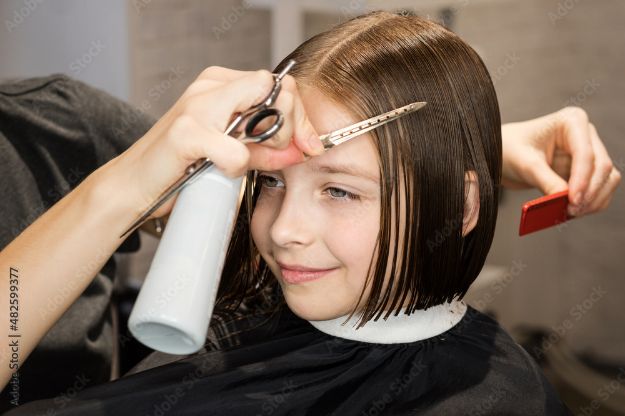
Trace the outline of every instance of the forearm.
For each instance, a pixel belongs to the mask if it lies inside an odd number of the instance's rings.
[[[120,188],[121,182],[110,167],[115,164],[113,160],[93,173],[28,227],[0,253],[0,267],[3,277],[0,281],[0,365],[0,388],[4,387],[15,370],[15,364],[21,365],[45,334],[80,295],[123,240],[118,238],[125,228],[135,218],[136,212],[127,203]]]

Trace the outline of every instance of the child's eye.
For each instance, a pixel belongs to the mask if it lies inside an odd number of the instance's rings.
[[[270,188],[274,188],[278,186],[274,185],[277,183],[275,182],[280,182],[280,180],[271,176],[270,176],[263,174],[259,175],[257,179],[258,179],[263,187]]]
[[[357,195],[348,191],[335,187],[330,187],[326,189],[328,189],[329,193],[333,199],[342,200],[350,199],[351,200],[357,200],[361,198]],[[332,192],[332,191],[336,191],[337,192]]]
[[[329,187],[325,189],[329,192],[328,193],[333,200],[341,201],[348,200],[359,200],[360,196],[345,190],[335,187]],[[277,188],[284,187],[284,184],[280,185],[281,181],[274,177],[263,174],[259,174],[257,178],[263,188],[267,188],[271,190],[275,190]]]

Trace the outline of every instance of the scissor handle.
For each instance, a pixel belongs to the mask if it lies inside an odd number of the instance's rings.
[[[270,138],[275,135],[282,126],[284,122],[284,117],[281,111],[275,108],[264,108],[252,114],[245,127],[245,134],[247,141],[261,142]],[[268,128],[258,134],[254,134],[254,129],[264,120],[270,117],[277,117],[276,121]]]

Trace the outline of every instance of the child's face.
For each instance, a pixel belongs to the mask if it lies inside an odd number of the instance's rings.
[[[254,241],[262,256],[278,280],[290,309],[302,318],[310,320],[327,320],[350,313],[356,305],[364,284],[368,267],[374,252],[379,227],[380,203],[378,153],[369,134],[365,134],[308,160],[279,171],[260,171],[259,178],[263,187],[252,217],[251,229]],[[314,127],[321,134],[346,126],[358,121],[314,89],[302,89],[301,93],[307,113]],[[321,273],[296,272],[283,269],[284,265],[329,270]],[[359,173],[344,173],[345,167]],[[366,301],[367,291],[360,305]]]

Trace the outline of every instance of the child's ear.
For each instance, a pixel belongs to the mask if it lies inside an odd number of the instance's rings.
[[[479,215],[479,209],[480,205],[479,198],[479,188],[477,175],[475,171],[472,170],[465,173],[465,192],[467,192],[467,196],[465,200],[463,219],[463,231],[462,235],[464,236],[470,232],[476,225]]]

